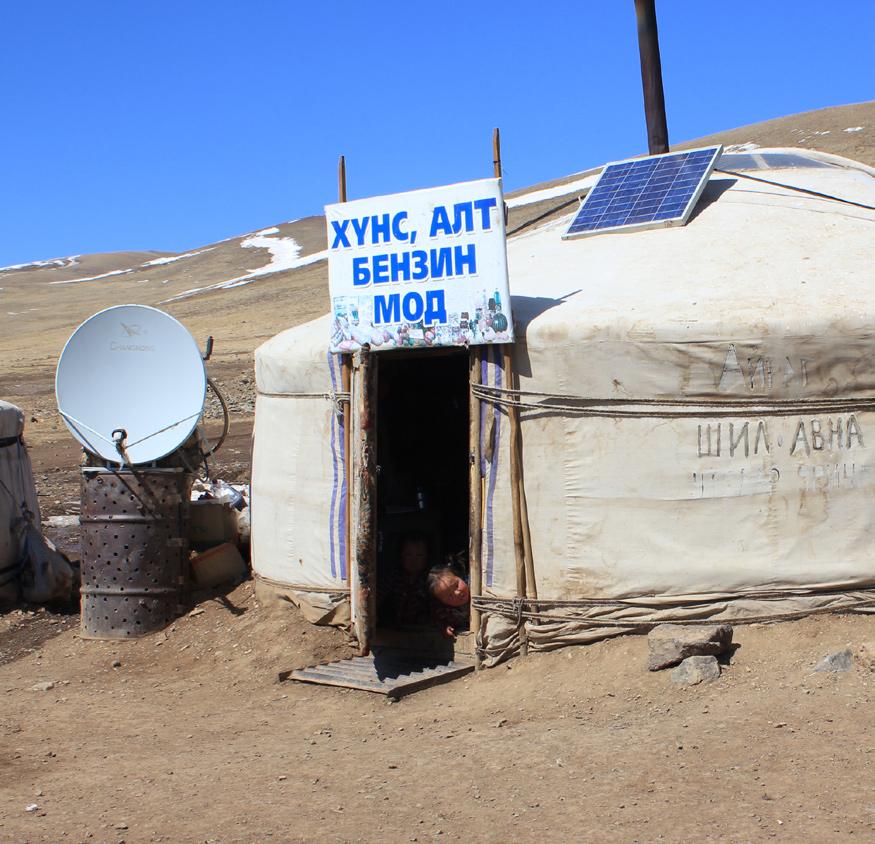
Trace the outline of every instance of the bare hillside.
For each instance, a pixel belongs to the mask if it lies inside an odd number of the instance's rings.
[[[678,149],[720,143],[728,146],[751,144],[761,147],[800,147],[838,155],[870,165],[875,167],[875,101],[822,109],[779,118],[707,136],[679,145]]]
[[[672,149],[686,149],[718,144],[728,147],[795,147],[835,154],[875,167],[875,100],[859,104],[831,107],[774,119],[672,144]],[[579,180],[580,174],[572,174],[509,193],[508,198],[518,197],[530,192],[570,185]]]
[[[183,321],[201,343],[211,334],[216,338],[215,356],[210,368],[231,397],[238,425],[250,418],[253,398],[252,354],[257,345],[278,332],[321,315],[328,310],[325,218],[318,216],[285,223],[174,255],[144,251],[58,258],[0,271],[0,396],[23,407],[31,419],[27,431],[30,442],[58,446],[73,444],[56,413],[53,396],[53,371],[64,343],[75,326],[98,310],[117,304],[136,303],[159,306]],[[800,146],[835,153],[875,165],[875,101],[784,117],[693,140],[678,147],[714,143],[766,146]],[[563,212],[574,203],[581,189],[581,174],[574,174],[509,194],[510,213],[508,231],[511,238],[535,222]],[[56,498],[53,492],[48,505],[51,512]],[[61,472],[61,467],[49,466],[46,471]]]

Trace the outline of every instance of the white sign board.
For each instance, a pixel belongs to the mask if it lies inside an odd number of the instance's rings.
[[[504,203],[500,179],[487,179],[436,188],[329,205],[325,207],[328,235],[329,286],[333,316],[330,343],[331,352],[352,352],[367,344],[372,350],[513,342],[513,329],[507,271]]]

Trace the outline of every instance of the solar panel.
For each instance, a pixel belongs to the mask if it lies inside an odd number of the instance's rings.
[[[723,146],[704,148],[606,164],[598,180],[584,200],[576,216],[563,236],[564,239],[587,236],[618,230],[627,231],[637,229],[685,224],[702,192]]]

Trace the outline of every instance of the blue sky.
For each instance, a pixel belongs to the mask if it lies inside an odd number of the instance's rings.
[[[79,253],[148,249],[178,251],[320,211],[336,198],[336,157],[347,155],[350,198],[400,191],[491,175],[491,129],[501,126],[506,191],[647,150],[633,0],[536,3],[294,2],[69,2],[7,3],[0,9],[2,112],[0,139],[0,266]],[[875,98],[874,2],[862,0],[824,4],[807,0],[729,6],[693,0],[657,0],[670,141],[674,142],[790,113]]]

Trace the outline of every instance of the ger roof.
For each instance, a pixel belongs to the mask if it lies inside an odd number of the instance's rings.
[[[706,338],[733,343],[746,337],[817,335],[839,323],[844,331],[869,333],[875,318],[875,302],[871,295],[875,274],[875,212],[792,190],[797,187],[875,206],[875,169],[837,156],[797,149],[760,149],[724,154],[716,168],[790,186],[782,187],[715,171],[688,224],[682,227],[621,233],[568,241],[560,237],[577,208],[569,207],[562,215],[528,227],[509,238],[507,248],[513,311],[520,345],[566,354],[581,344],[641,342],[690,343]],[[267,341],[256,352],[257,385],[262,393],[318,392],[326,388],[328,316],[286,331]],[[509,197],[511,208],[535,202],[560,206],[593,185],[601,168]]]
[[[875,211],[792,190],[800,188],[875,206],[875,169],[831,155],[784,149],[723,155],[687,226],[598,236],[563,242],[561,234],[576,210],[508,240],[508,266],[516,320],[555,328],[566,323],[565,338],[584,335],[610,324],[616,332],[622,324],[645,320],[660,330],[712,326],[756,320],[835,316],[875,316],[871,293],[875,262]],[[562,300],[562,306],[544,310],[544,299]],[[578,185],[585,188],[584,179],[597,177],[596,172],[581,175]]]

